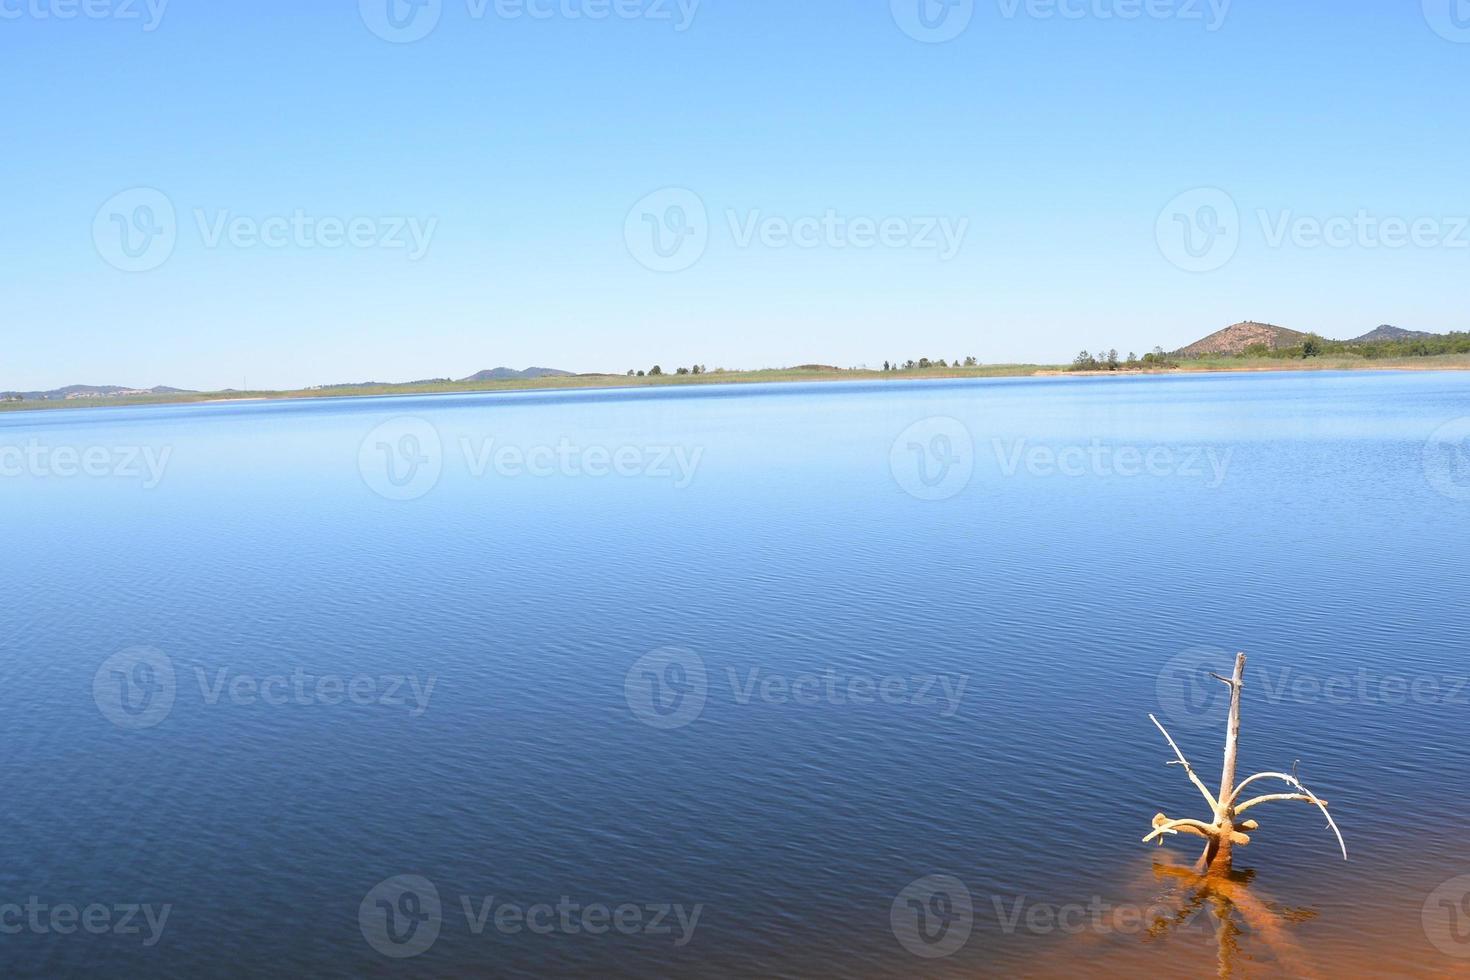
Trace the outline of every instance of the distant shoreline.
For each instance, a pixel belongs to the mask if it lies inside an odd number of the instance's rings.
[[[884,371],[857,369],[780,369],[712,372],[686,375],[635,376],[594,374],[476,382],[444,382],[409,384],[354,385],[279,391],[227,391],[0,402],[0,413],[171,404],[207,404],[321,398],[404,396],[434,394],[672,387],[719,384],[735,384],[1036,377],[1125,377],[1141,375],[1181,375],[1207,373],[1315,372],[1327,371],[1470,371],[1470,355],[1457,354],[1426,357],[1371,359],[1356,357],[1322,357],[1294,359],[1220,357],[1190,360],[1168,368],[1126,368],[1115,371],[1101,370],[1078,371],[1067,365],[1014,364]]]

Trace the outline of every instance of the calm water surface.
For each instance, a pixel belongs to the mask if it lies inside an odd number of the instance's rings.
[[[621,976],[1210,975],[1465,976],[1470,965],[1466,791],[1470,781],[1470,591],[1466,587],[1470,476],[1456,420],[1470,416],[1470,375],[1359,373],[737,387],[99,409],[0,415],[5,586],[1,602],[0,903],[44,903],[38,926],[13,910],[0,918],[0,970],[9,975]],[[1200,902],[1170,866],[1193,860],[1193,845],[1142,846],[1152,815],[1207,816],[1147,714],[1158,715],[1209,781],[1218,779],[1221,705],[1199,672],[1226,669],[1235,649],[1249,652],[1242,772],[1293,767],[1330,805],[1349,842],[1345,864],[1319,813],[1297,802],[1265,806],[1223,929],[1218,896]],[[107,926],[58,935],[48,909],[69,904]],[[131,904],[170,909],[160,929],[120,921]],[[1166,909],[1185,909],[1175,929],[1142,928]],[[70,448],[97,473],[65,476]]]

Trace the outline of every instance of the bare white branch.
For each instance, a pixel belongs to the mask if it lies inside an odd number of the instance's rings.
[[[1306,795],[1294,793],[1265,794],[1254,798],[1234,807],[1234,813],[1237,815],[1257,805],[1273,801],[1296,801],[1318,803],[1323,806],[1329,805],[1327,800],[1316,799]]]
[[[1178,764],[1182,765],[1191,781],[1195,784],[1211,807],[1212,812],[1217,811],[1219,807],[1217,800],[1208,788],[1196,774],[1188,761],[1179,749],[1176,743],[1158,720],[1153,714],[1149,714],[1150,719],[1162,733],[1174,752],[1178,760]]]
[[[1338,840],[1344,859],[1348,858],[1345,843],[1339,830],[1327,808],[1327,804],[1313,794],[1298,779],[1291,775],[1277,772],[1264,772],[1252,776],[1241,782],[1233,794],[1231,802],[1240,795],[1241,790],[1254,781],[1262,779],[1279,779],[1298,789],[1303,800],[1317,806],[1326,818],[1328,825]],[[1259,802],[1266,802],[1267,796],[1250,801],[1235,810],[1236,813]],[[1298,794],[1285,794],[1286,797],[1296,797]],[[1271,798],[1283,798],[1274,794]]]

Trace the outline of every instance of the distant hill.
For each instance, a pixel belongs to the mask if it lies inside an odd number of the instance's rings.
[[[549,377],[568,377],[573,376],[573,372],[547,368],[535,367],[530,367],[524,370],[517,370],[505,367],[499,367],[492,369],[484,370],[461,380],[465,382],[478,382],[503,380],[526,379],[531,380]]]
[[[129,388],[118,386],[73,385],[45,391],[14,392],[0,392],[0,400],[70,400],[86,398],[104,398],[126,396],[193,393],[188,390],[162,386],[144,389]]]
[[[46,391],[0,391],[0,402],[58,400],[105,399],[134,396],[151,396],[181,394],[199,394],[194,390],[164,386],[142,389],[117,386],[72,385]],[[532,380],[551,377],[573,377],[573,372],[533,366],[522,371],[499,366],[494,369],[482,371],[462,380],[466,382],[477,382],[507,380]],[[436,378],[404,383],[396,382],[361,382],[315,386],[304,390],[317,390],[327,388],[404,387],[453,384],[452,378]],[[235,389],[223,389],[223,393],[232,393]]]
[[[1388,342],[1415,339],[1427,339],[1438,335],[1426,332],[1408,330],[1390,325],[1381,325],[1368,333],[1353,339],[1350,343]]]
[[[1238,323],[1212,334],[1175,352],[1173,356],[1189,358],[1196,357],[1241,355],[1253,346],[1262,345],[1272,351],[1299,348],[1309,335],[1304,333],[1275,325],[1251,321]],[[1389,325],[1382,325],[1363,335],[1346,341],[1322,340],[1328,347],[1351,352],[1360,345],[1375,345],[1374,349],[1383,352],[1384,346],[1413,341],[1450,341],[1457,336],[1409,330]]]
[[[1243,353],[1252,346],[1263,344],[1272,350],[1297,346],[1305,340],[1306,334],[1279,326],[1251,321],[1245,321],[1225,328],[1179,350],[1176,354],[1183,357],[1197,357],[1213,355],[1235,355]]]

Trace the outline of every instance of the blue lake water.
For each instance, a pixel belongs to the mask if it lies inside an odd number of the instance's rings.
[[[716,387],[87,409],[0,415],[0,510],[6,572],[1,614],[0,971],[8,975],[618,976],[1213,975],[1226,958],[1235,974],[1447,976],[1470,969],[1466,788],[1470,775],[1470,591],[1465,587],[1470,518],[1470,373],[1298,374]],[[1227,672],[1235,650],[1248,652],[1241,772],[1292,768],[1332,806],[1352,858],[1345,863],[1319,813],[1298,802],[1261,806],[1256,841],[1236,855],[1270,920],[1221,936],[1207,911],[1153,936],[1128,917],[1189,899],[1166,869],[1196,857],[1193,844],[1142,845],[1152,815],[1209,816],[1147,715],[1156,714],[1209,783],[1218,780],[1222,705],[1202,671]]]

